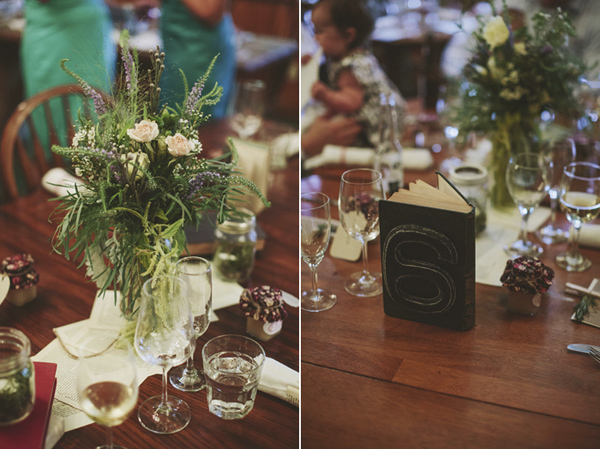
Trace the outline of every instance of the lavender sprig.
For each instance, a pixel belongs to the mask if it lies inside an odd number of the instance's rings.
[[[73,72],[67,68],[65,64],[70,59],[63,59],[60,64],[61,68],[68,74],[77,80],[77,81],[82,88],[84,93],[87,97],[92,99],[94,106],[95,111],[98,116],[105,114],[108,110],[104,101],[102,97],[99,92],[89,86],[89,84],[85,81],[78,75]]]

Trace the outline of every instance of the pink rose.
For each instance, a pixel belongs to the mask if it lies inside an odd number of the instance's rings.
[[[129,137],[138,142],[150,142],[158,136],[159,132],[158,125],[152,121],[143,120],[140,122],[135,124],[135,129],[128,129],[127,133]]]
[[[193,148],[193,144],[185,137],[181,133],[177,133],[173,136],[166,137],[165,142],[167,145],[169,153],[173,156],[176,157],[187,155]]]

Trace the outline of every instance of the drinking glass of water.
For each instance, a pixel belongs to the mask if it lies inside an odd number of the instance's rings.
[[[240,419],[247,415],[253,408],[263,365],[265,360],[265,353],[261,345],[252,339],[238,335],[223,335],[214,338],[206,343],[202,351],[203,362],[207,385],[207,399],[210,412],[224,419]]]

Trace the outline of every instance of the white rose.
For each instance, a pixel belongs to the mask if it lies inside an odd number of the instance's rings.
[[[158,136],[159,132],[158,125],[152,121],[143,120],[140,122],[135,124],[135,129],[128,129],[127,133],[129,137],[138,142],[150,142]]]
[[[165,142],[167,145],[169,153],[173,156],[176,157],[187,155],[189,152],[193,150],[193,143],[189,141],[186,137],[179,133],[177,133],[173,136],[166,136]]]
[[[139,180],[143,176],[143,172],[136,167],[134,167],[133,163],[140,167],[144,169],[148,168],[150,164],[149,158],[147,154],[142,152],[138,152],[136,153],[129,153],[126,157],[127,161],[127,169],[129,177],[131,177],[134,170],[137,170],[135,180]]]
[[[500,16],[493,16],[490,20],[485,26],[483,30],[483,36],[486,42],[490,45],[492,49],[505,43],[509,36],[509,31],[502,17]]]

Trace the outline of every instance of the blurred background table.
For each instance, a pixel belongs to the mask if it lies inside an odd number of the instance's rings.
[[[554,265],[554,256],[565,250],[567,245],[546,246],[541,260],[556,272],[553,286],[543,298],[539,312],[531,318],[507,313],[505,288],[476,284],[476,326],[465,333],[385,316],[382,295],[369,298],[352,297],[342,287],[349,274],[363,269],[361,260],[354,263],[332,258],[328,253],[318,268],[319,287],[338,293],[335,307],[320,313],[302,312],[302,436],[302,447],[311,449],[336,447],[353,448],[382,447],[435,448],[597,448],[600,440],[600,366],[588,356],[569,352],[566,346],[571,343],[600,344],[600,329],[570,320],[578,298],[564,293],[566,281],[585,286],[600,274],[600,251],[581,249],[595,264],[584,273],[568,273]],[[322,191],[337,201],[341,174],[348,166],[320,167],[301,181],[301,192]],[[378,238],[368,244],[370,270],[380,271],[380,243]],[[421,179],[436,186],[435,175],[432,170],[425,172],[409,171],[405,172],[405,183]],[[306,264],[302,264],[301,288],[310,288],[310,275]],[[434,155],[436,166],[443,160],[444,153]],[[332,218],[338,218],[337,208],[332,207]]]
[[[78,263],[52,252],[50,240],[56,225],[47,219],[58,203],[50,201],[51,195],[41,190],[0,207],[0,258],[19,253],[30,253],[35,260],[35,266],[40,275],[37,299],[21,307],[5,302],[0,306],[0,326],[14,327],[24,332],[31,340],[33,355],[54,339],[53,328],[88,318],[96,291],[96,286],[85,277],[85,268],[77,269]],[[259,392],[252,412],[243,420],[225,421],[208,412],[205,390],[195,393],[178,392],[169,384],[169,394],[175,394],[189,404],[192,411],[192,421],[183,431],[169,436],[155,435],[143,429],[137,420],[137,409],[144,400],[161,392],[161,376],[152,376],[141,385],[138,404],[127,421],[115,429],[115,442],[130,449],[219,447],[228,448],[298,448],[299,434],[299,417],[298,408],[278,398]],[[250,279],[244,286],[270,285],[296,295],[298,290],[298,241],[297,237],[298,203],[298,159],[291,159],[288,169],[271,173],[271,189],[268,195],[273,204],[259,215],[258,222],[266,234],[265,249],[258,253],[254,269]],[[267,355],[295,370],[299,370],[299,309],[286,307],[289,313],[278,336],[262,344]],[[195,356],[197,363],[201,360],[201,350],[204,343],[214,337],[225,333],[246,334],[246,318],[236,305],[216,311],[219,321],[211,323],[207,331],[198,341]],[[95,424],[66,433],[56,445],[56,449],[94,447],[105,442],[105,430],[100,426]],[[225,138],[232,134],[226,121],[206,125],[199,131],[205,152],[219,152],[225,145]]]

